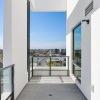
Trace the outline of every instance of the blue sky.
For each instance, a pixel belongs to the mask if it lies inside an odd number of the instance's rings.
[[[74,30],[74,34],[75,32],[74,37],[75,43],[74,41],[75,50],[81,50],[81,24],[75,29]]]
[[[66,48],[66,13],[64,12],[43,12],[45,13],[41,12],[42,13],[38,12],[34,13],[31,12],[30,17],[30,37],[31,49],[44,49],[59,48]]]

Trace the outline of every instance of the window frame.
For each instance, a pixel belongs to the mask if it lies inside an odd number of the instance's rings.
[[[74,37],[75,35],[74,35],[74,30],[81,25],[82,28],[82,24],[81,21],[73,28],[72,33],[73,35],[72,35],[73,37],[72,40],[73,42],[72,43],[73,43],[72,55],[73,54],[73,61],[72,64],[73,64],[73,70],[72,71],[74,75],[78,81],[81,84],[81,79],[79,79],[78,77],[76,77],[76,75],[75,75],[75,66],[81,67],[77,65],[74,63]],[[82,41],[82,35],[81,35],[81,41]],[[82,58],[82,52],[81,52],[81,58]],[[81,30],[81,33],[82,33],[82,30]],[[82,51],[82,50],[81,50]]]

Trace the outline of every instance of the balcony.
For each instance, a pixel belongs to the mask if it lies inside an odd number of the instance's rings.
[[[53,57],[50,56],[46,57],[30,57],[30,65],[28,71],[28,75],[29,81],[21,92],[17,99],[14,99],[14,76],[13,78],[14,72],[14,65],[9,66],[2,69],[0,69],[1,75],[0,83],[1,85],[0,89],[1,93],[1,98],[0,100],[35,100],[66,100],[67,97],[68,99],[69,100],[88,100],[85,97],[75,84],[75,83],[69,76],[69,56],[65,56]],[[66,71],[66,75],[65,73]]]
[[[69,56],[40,56],[32,57],[31,55],[30,60],[30,66],[28,70],[29,74],[28,74],[29,76],[28,77],[30,81],[27,84],[16,100],[62,100],[66,100],[67,97],[68,99],[69,100],[88,100],[85,97],[75,84],[75,83],[69,76]]]
[[[27,84],[16,100],[67,100],[65,99],[70,100],[87,100],[78,88],[70,77],[66,77],[64,76],[60,77],[56,77],[52,76],[54,77],[32,77],[30,81]]]

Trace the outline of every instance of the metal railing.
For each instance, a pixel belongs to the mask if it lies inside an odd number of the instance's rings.
[[[55,71],[65,71],[65,67],[66,69],[68,77],[69,75],[69,56],[34,56],[36,57],[31,56],[30,59],[30,65],[29,72],[32,72],[32,76],[33,76],[34,70],[43,71],[47,71],[45,70],[49,71],[49,76],[51,76],[51,72],[52,70]]]
[[[0,100],[6,100],[10,98],[12,99],[10,100],[14,100],[14,66],[16,65],[13,64],[11,65],[0,69]]]

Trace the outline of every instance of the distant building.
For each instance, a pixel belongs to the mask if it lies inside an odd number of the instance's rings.
[[[50,53],[52,54],[55,54],[55,49],[50,49]]]
[[[60,49],[50,49],[50,56],[59,56],[60,54]]]
[[[0,61],[0,68],[3,68],[3,65]]]
[[[62,57],[64,58],[60,57],[51,57],[51,66],[66,66],[66,58]],[[47,59],[47,63],[50,63],[50,59]]]
[[[58,57],[51,57],[51,61],[64,61],[64,58]]]
[[[61,55],[66,55],[66,49],[61,49]]]

